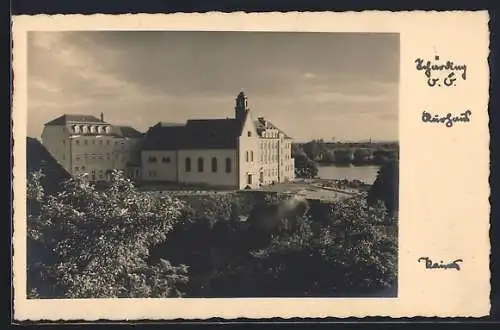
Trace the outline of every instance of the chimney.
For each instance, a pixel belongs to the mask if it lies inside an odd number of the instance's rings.
[[[104,122],[104,116],[103,112],[101,112],[100,117],[101,122]]]

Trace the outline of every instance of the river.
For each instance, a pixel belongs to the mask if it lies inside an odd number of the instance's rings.
[[[379,166],[369,165],[371,166],[339,166],[331,165],[329,166],[319,166],[319,177],[323,179],[337,179],[341,180],[345,179],[350,180],[359,180],[365,183],[369,184],[373,184],[377,176]]]

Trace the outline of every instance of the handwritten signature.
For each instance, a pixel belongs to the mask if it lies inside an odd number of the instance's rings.
[[[418,260],[419,263],[423,261],[425,261],[425,265],[426,269],[455,269],[458,271],[462,270],[461,269],[459,263],[464,261],[461,259],[457,259],[449,263],[444,264],[442,260],[440,263],[435,263],[428,257],[420,257]]]
[[[458,116],[454,116],[450,113],[446,114],[448,115],[442,116],[437,114],[433,115],[427,111],[423,111],[422,114],[422,121],[428,123],[444,123],[447,128],[451,127],[457,122],[470,122],[472,113],[470,110],[466,110],[466,111],[462,113]]]

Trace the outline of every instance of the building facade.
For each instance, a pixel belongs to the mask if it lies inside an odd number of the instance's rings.
[[[201,184],[239,189],[256,188],[262,185],[289,181],[294,179],[294,163],[291,154],[291,145],[292,139],[270,122],[261,117],[257,120],[253,120],[246,95],[242,92],[236,98],[234,118],[195,120],[188,120],[185,125],[171,125],[160,123],[150,128],[146,134],[141,154],[141,180],[152,182],[173,182],[187,184]]]
[[[111,170],[122,170],[132,179],[140,178],[140,156],[143,134],[131,127],[112,125],[104,121],[102,113],[100,119],[96,117],[87,115],[71,115],[65,114],[45,124],[42,134],[42,142],[44,146],[63,168],[72,175],[77,175],[86,173],[90,181],[109,181]]]

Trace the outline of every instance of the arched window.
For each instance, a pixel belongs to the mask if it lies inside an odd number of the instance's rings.
[[[198,172],[203,172],[204,170],[204,159],[201,157],[199,157],[198,160]]]
[[[190,172],[191,170],[191,160],[189,157],[185,159],[185,170],[186,172]]]
[[[211,166],[212,172],[215,172],[213,173],[217,172],[217,158],[215,157],[213,157],[211,161]]]
[[[226,158],[225,165],[225,169],[226,173],[230,173],[232,170],[232,165],[231,160],[230,158]]]

